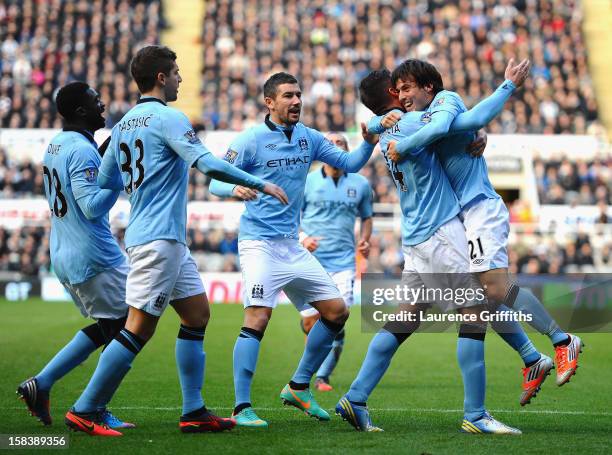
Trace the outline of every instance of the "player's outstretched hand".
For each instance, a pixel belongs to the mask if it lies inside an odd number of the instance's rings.
[[[263,191],[263,193],[274,197],[280,201],[283,205],[287,205],[289,203],[288,198],[284,190],[279,186],[272,183],[266,182]]]
[[[370,248],[370,243],[364,239],[362,239],[358,242],[357,249],[363,256],[366,260],[369,256]]]
[[[391,161],[395,163],[399,163],[401,160],[401,156],[397,150],[396,149],[396,141],[390,141],[388,144],[386,155]]]
[[[385,115],[381,121],[381,125],[386,129],[393,127],[396,123],[398,123],[401,118],[401,114],[399,112],[393,111]]]
[[[505,71],[505,79],[509,79],[514,83],[517,88],[521,86],[525,81],[529,74],[530,68],[530,61],[527,59],[522,60],[518,65],[513,64],[516,63],[512,57],[508,63],[507,67]]]
[[[238,185],[235,185],[233,192],[233,196],[244,201],[249,201],[257,199],[258,191],[254,189],[249,188]]]
[[[315,251],[318,247],[319,245],[319,240],[323,239],[321,238],[323,237],[317,237],[309,236],[305,238],[304,238],[302,242],[301,242],[304,247],[311,253]]]
[[[378,141],[378,134],[369,133],[367,129],[366,124],[362,122],[361,125],[361,131],[363,139],[367,142],[373,145],[375,145]]]
[[[477,132],[476,137],[474,141],[468,145],[467,150],[470,155],[474,157],[479,157],[483,155],[487,144],[487,133],[482,129]]]

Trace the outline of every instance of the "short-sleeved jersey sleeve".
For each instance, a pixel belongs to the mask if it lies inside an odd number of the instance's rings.
[[[230,145],[223,158],[226,161],[242,170],[247,171],[250,169],[253,163],[253,158],[255,154],[256,140],[254,132],[249,130],[237,136]]]
[[[363,189],[363,194],[358,207],[360,217],[363,219],[369,218],[373,216],[373,205],[372,207],[373,199],[373,192],[368,182],[365,179],[362,183]]]
[[[95,194],[100,190],[97,181],[99,169],[101,161],[97,151],[92,147],[84,144],[75,148],[70,158],[68,165],[68,169],[73,193],[75,200]]]
[[[210,152],[201,142],[188,119],[183,113],[174,109],[168,109],[168,112],[164,112],[161,117],[162,133],[167,144],[185,161],[192,167],[200,157]]]

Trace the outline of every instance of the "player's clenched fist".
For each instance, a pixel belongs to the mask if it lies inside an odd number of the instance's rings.
[[[400,113],[396,111],[392,111],[384,116],[381,121],[381,126],[385,128],[386,129],[393,127],[401,118],[401,114]]]
[[[321,240],[321,237],[317,237],[309,236],[303,239],[301,243],[308,251],[312,253],[313,252],[318,248],[319,244],[319,240]]]
[[[396,150],[396,141],[390,141],[388,145],[386,156],[394,163],[398,163],[401,161],[401,157],[400,153]]]

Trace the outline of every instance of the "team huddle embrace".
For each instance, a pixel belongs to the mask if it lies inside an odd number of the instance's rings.
[[[173,50],[151,45],[138,51],[130,67],[141,96],[137,104],[115,125],[108,140],[98,148],[93,132],[104,127],[104,106],[96,90],[79,81],[60,88],[55,102],[66,126],[51,142],[44,159],[45,190],[51,213],[51,259],[57,275],[83,315],[97,321],[81,330],[38,374],[20,384],[17,391],[33,414],[46,425],[52,424],[49,402],[51,386],[100,347],[105,346],[89,384],[64,417],[67,427],[92,435],[120,436],[122,429],[136,427],[110,412],[107,406],[139,353],[154,334],[159,319],[169,305],[180,317],[175,353],[183,401],[179,427],[182,432],[219,432],[238,426],[265,428],[269,423],[257,414],[250,392],[263,336],[282,290],[300,312],[307,343],[294,373],[280,393],[280,400],[323,422],[331,417],[316,401],[311,390],[332,391],[330,378],[345,344],[345,326],[353,300],[356,251],[367,258],[372,227],[372,191],[366,178],[356,173],[367,163],[378,143],[400,198],[404,280],[411,288],[432,288],[431,275],[445,276],[443,286],[485,289],[485,298],[436,302],[424,298],[397,309],[402,313],[426,312],[431,306],[464,315],[458,329],[457,356],[464,384],[464,415],[461,430],[469,433],[518,434],[522,432],[493,418],[485,408],[484,338],[489,324],[518,354],[524,363],[521,405],[528,404],[556,364],[558,386],[567,383],[575,372],[583,341],[563,331],[533,294],[509,280],[507,243],[509,224],[507,208],[489,181],[485,158],[486,134],[480,130],[501,112],[505,103],[529,75],[529,61],[508,62],[504,80],[494,92],[468,111],[458,94],[443,88],[441,75],[430,63],[409,59],[392,71],[373,71],[360,82],[360,99],[376,116],[361,126],[363,142],[351,152],[345,137],[338,133],[323,134],[300,123],[302,95],[298,79],[284,72],[274,74],[264,83],[264,101],[269,112],[264,122],[238,135],[221,160],[215,157],[200,141],[186,116],[166,104],[176,100],[181,78]],[[244,200],[246,210],[240,219],[239,254],[243,278],[244,321],[236,339],[233,355],[235,403],[231,418],[217,417],[207,409],[202,394],[206,356],[203,343],[211,314],[204,286],[185,240],[188,174],[191,167],[211,177],[210,193]],[[372,339],[357,377],[335,407],[335,413],[359,431],[383,431],[373,423],[367,406],[369,396],[382,378],[398,348],[419,328],[419,318],[390,319]],[[132,207],[125,235],[126,259],[111,232],[107,213],[124,191]],[[529,315],[529,325],[549,337],[555,349],[555,359],[537,351],[518,321],[500,316],[508,311]],[[357,217],[361,222],[359,239],[353,234]],[[314,161],[323,162],[321,169],[309,172]],[[486,312],[501,315],[489,320],[480,316]]]

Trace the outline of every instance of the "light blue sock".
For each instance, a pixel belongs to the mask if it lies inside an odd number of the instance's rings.
[[[366,403],[373,390],[379,382],[388,368],[392,358],[400,345],[395,335],[382,328],[373,338],[369,345],[364,361],[358,374],[346,396],[349,401]]]
[[[561,330],[556,322],[552,318],[548,312],[542,304],[528,288],[520,288],[512,308],[523,313],[532,315],[532,321],[528,323],[542,334],[547,335],[551,340],[553,344],[563,341],[568,337],[567,333]]]
[[[485,397],[486,375],[484,356],[484,341],[460,336],[457,345],[457,356],[463,379],[464,389],[464,418],[470,421],[475,421],[481,418],[485,412]]]
[[[338,362],[344,346],[344,334],[341,332],[337,338],[333,341],[331,350],[316,373],[316,377],[321,378],[328,380],[336,366]]]
[[[76,334],[72,340],[62,348],[44,368],[42,371],[35,376],[40,390],[49,391],[55,382],[87,359],[90,354],[95,351],[98,347],[84,332],[80,330]]]
[[[205,367],[205,353],[203,349],[204,328],[197,328],[181,326],[175,347],[175,354],[183,400],[182,410],[183,416],[204,406],[204,402],[201,393],[203,383]]]
[[[120,333],[116,337],[101,354],[97,367],[92,376],[87,386],[73,407],[74,411],[81,413],[89,413],[95,411],[108,402],[124,377],[131,367],[133,360],[142,347],[143,343],[133,336],[133,334],[125,329],[122,329]]]
[[[342,326],[319,319],[313,326],[308,335],[304,353],[291,380],[296,383],[303,384],[309,383],[314,373],[321,365],[330,351],[334,340],[339,332],[342,330]]]
[[[252,379],[256,368],[262,333],[252,330],[246,331],[243,327],[236,341],[233,353],[233,367],[235,398],[235,406],[246,403],[251,403],[251,399],[250,395]]]
[[[501,338],[516,351],[517,351],[526,365],[535,362],[540,358],[540,354],[526,334],[520,323],[516,321],[496,321],[491,323],[492,328],[496,331]],[[511,313],[510,309],[504,305],[500,305],[496,312],[499,313]]]

